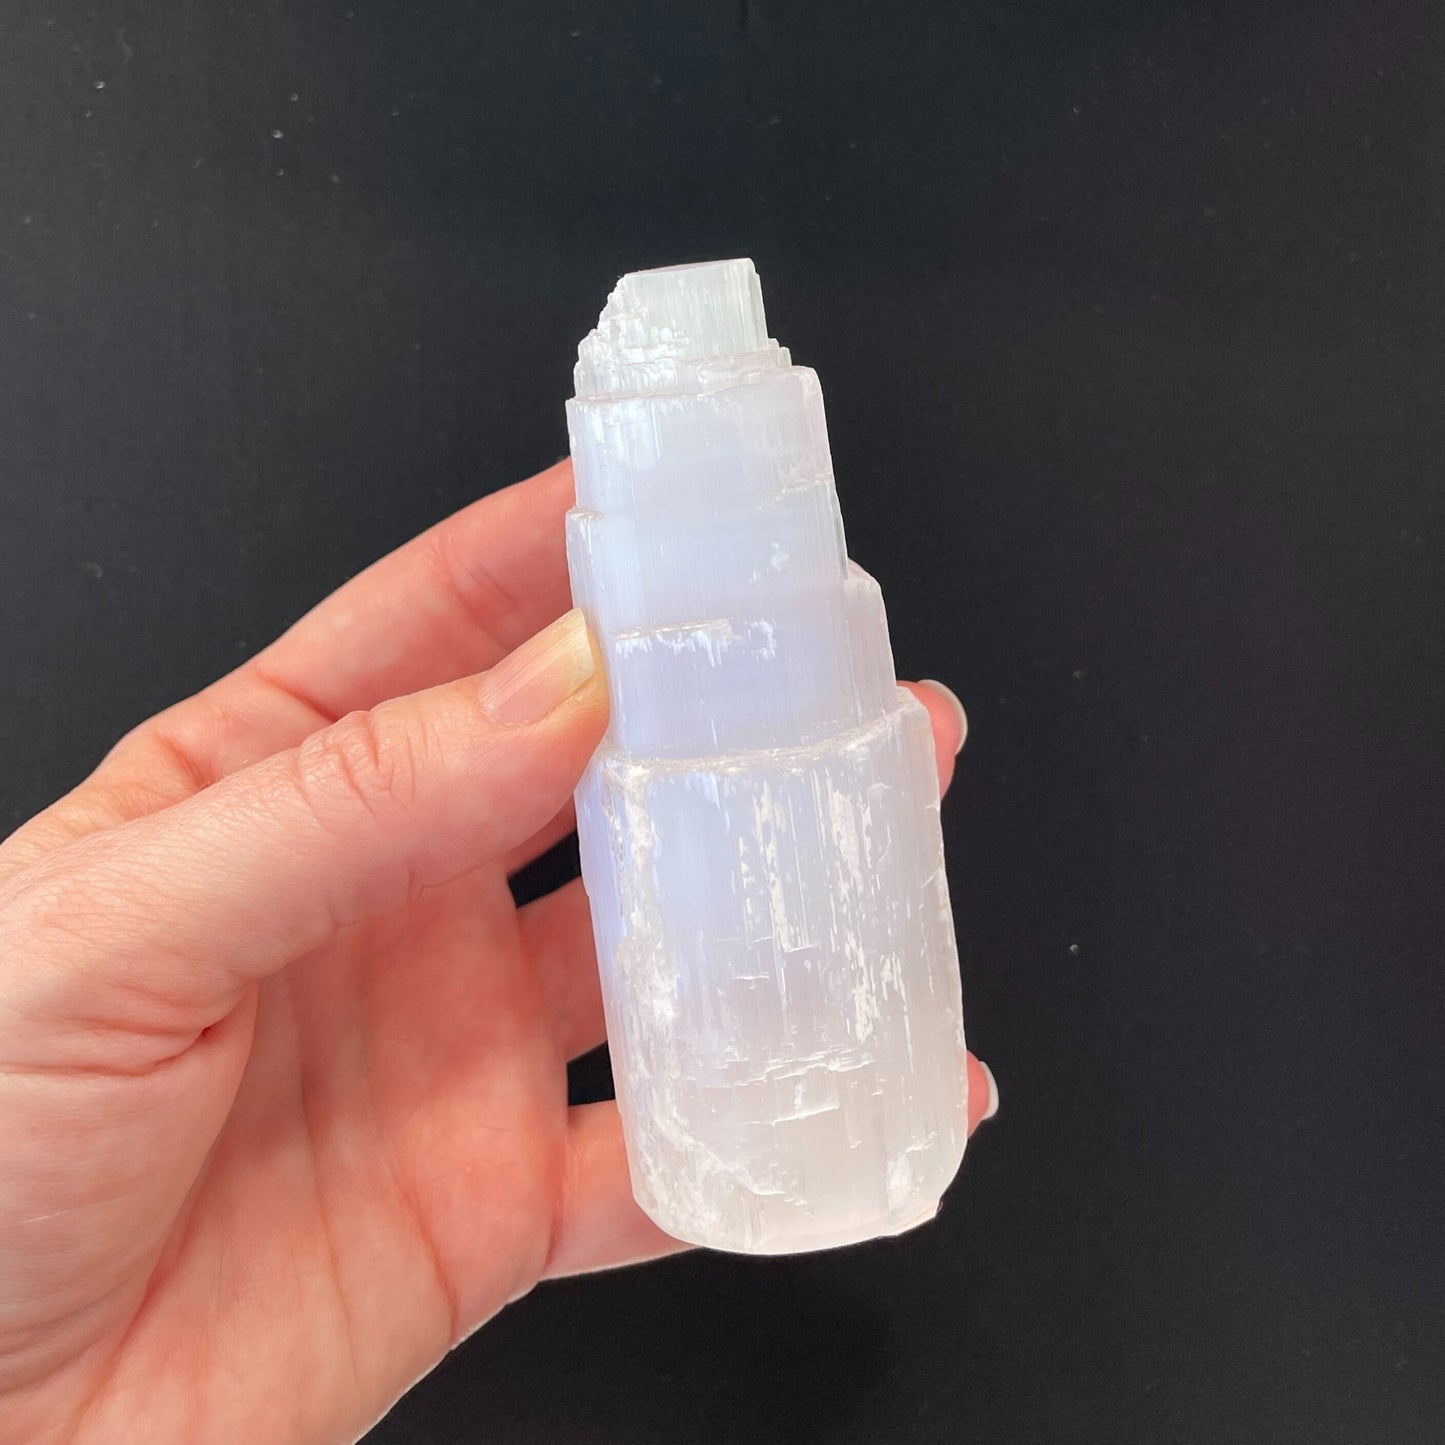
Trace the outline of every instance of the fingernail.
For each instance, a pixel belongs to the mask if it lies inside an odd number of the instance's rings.
[[[481,706],[494,721],[505,726],[523,726],[539,722],[572,695],[593,675],[596,665],[588,629],[580,611],[573,609],[506,657],[481,679]]]
[[[955,713],[959,726],[960,734],[958,743],[955,749],[955,755],[961,752],[968,730],[967,716],[961,700],[947,685],[935,679],[921,679],[920,685],[931,689],[945,700]]]
[[[983,1061],[979,1060],[979,1065],[986,1077],[989,1091],[987,1108],[981,1117],[980,1123],[989,1120],[998,1113],[999,1105],[999,1089],[993,1073],[989,1066]]]

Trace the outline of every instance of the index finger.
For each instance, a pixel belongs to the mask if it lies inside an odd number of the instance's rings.
[[[489,667],[571,607],[565,549],[565,514],[573,499],[572,465],[567,458],[535,476],[484,498],[443,520],[345,583],[237,673],[251,674],[302,698],[328,719]]]
[[[318,604],[269,647],[217,682],[148,720],[125,737],[88,780],[5,841],[0,875],[9,874],[69,841],[175,804],[222,777],[297,745],[314,731],[351,712],[486,669],[570,608],[565,550],[565,514],[573,499],[572,465],[565,459],[533,477],[466,506],[384,557]]]

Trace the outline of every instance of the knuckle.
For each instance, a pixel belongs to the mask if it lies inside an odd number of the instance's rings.
[[[328,827],[359,807],[381,824],[410,808],[416,796],[417,756],[406,727],[389,726],[374,713],[357,712],[348,715],[311,736],[297,751],[297,785],[312,812]]]

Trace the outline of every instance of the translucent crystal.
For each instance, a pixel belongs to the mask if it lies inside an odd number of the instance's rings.
[[[944,867],[932,736],[926,710],[896,685],[883,602],[876,582],[847,559],[817,378],[767,336],[758,277],[750,260],[632,273],[620,281],[580,350],[568,420],[578,495],[567,525],[572,588],[605,654],[612,709],[610,728],[577,793],[583,873],[592,909],[617,1094],[637,1201],[669,1234],[714,1248],[763,1253],[809,1250],[897,1232],[930,1218],[963,1157],[967,1091],[958,967]]]

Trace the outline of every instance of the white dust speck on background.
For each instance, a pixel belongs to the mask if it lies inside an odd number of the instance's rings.
[[[284,139],[284,131],[279,128],[273,128],[270,134],[272,139],[278,141]]]
[[[1071,943],[1068,947],[1068,952],[1074,956],[1078,956],[1081,951],[1079,943]]]
[[[293,91],[289,93],[289,100],[293,103],[299,102],[300,97],[298,92]]]
[[[97,91],[103,91],[106,87],[107,81],[103,80],[96,80],[93,84],[93,88]]]

